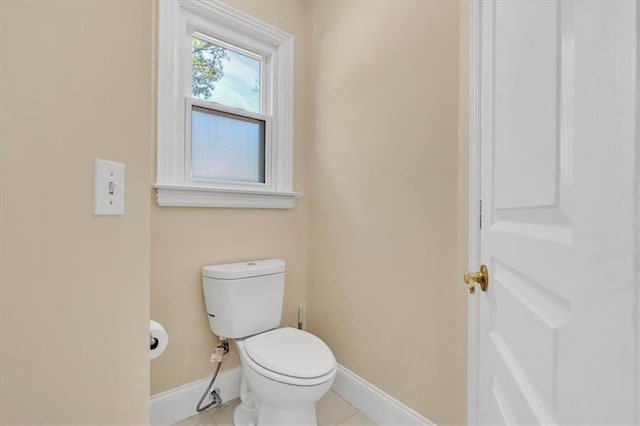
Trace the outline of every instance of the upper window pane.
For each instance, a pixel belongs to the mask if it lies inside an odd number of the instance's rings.
[[[260,112],[260,61],[256,59],[210,42],[197,37],[192,37],[192,96],[204,100],[218,103],[227,106],[253,112]]]

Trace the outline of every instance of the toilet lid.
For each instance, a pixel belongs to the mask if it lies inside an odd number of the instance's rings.
[[[267,369],[283,375],[301,378],[310,378],[319,377],[327,374],[335,368],[336,362],[332,352],[324,342],[315,336],[304,331],[292,328],[282,328],[254,336],[245,340],[245,347],[246,353],[254,362]]]

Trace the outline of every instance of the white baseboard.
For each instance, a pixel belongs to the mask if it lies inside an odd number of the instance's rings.
[[[196,405],[205,391],[212,377],[208,377],[203,379],[187,384],[178,387],[152,396],[150,406],[150,425],[170,425],[197,414]],[[220,395],[223,401],[226,402],[239,397],[240,393],[240,385],[241,371],[240,366],[236,368],[219,373],[215,383],[214,387],[220,389]]]
[[[377,424],[386,426],[415,425],[436,425],[427,419],[339,364],[337,374],[332,389],[343,398]],[[196,414],[196,405],[210,381],[210,377],[151,396],[151,410],[150,421],[151,425],[171,425]],[[240,396],[241,367],[219,373],[215,386],[220,389],[220,395],[225,403]]]
[[[332,389],[344,399],[368,417],[374,422],[379,425],[393,426],[406,425],[435,425],[434,423],[371,384],[343,366],[339,364],[337,375]]]

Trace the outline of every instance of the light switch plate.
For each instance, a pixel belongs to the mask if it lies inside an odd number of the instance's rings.
[[[99,159],[94,159],[94,194],[93,211],[95,216],[108,215],[124,215],[125,168],[125,164]]]

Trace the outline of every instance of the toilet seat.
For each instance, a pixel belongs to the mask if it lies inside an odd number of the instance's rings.
[[[307,332],[292,328],[282,328],[267,332],[245,339],[240,347],[243,353],[246,363],[256,372],[272,380],[284,383],[301,386],[314,386],[330,380],[334,377],[337,367],[336,360],[328,346],[319,338]]]

